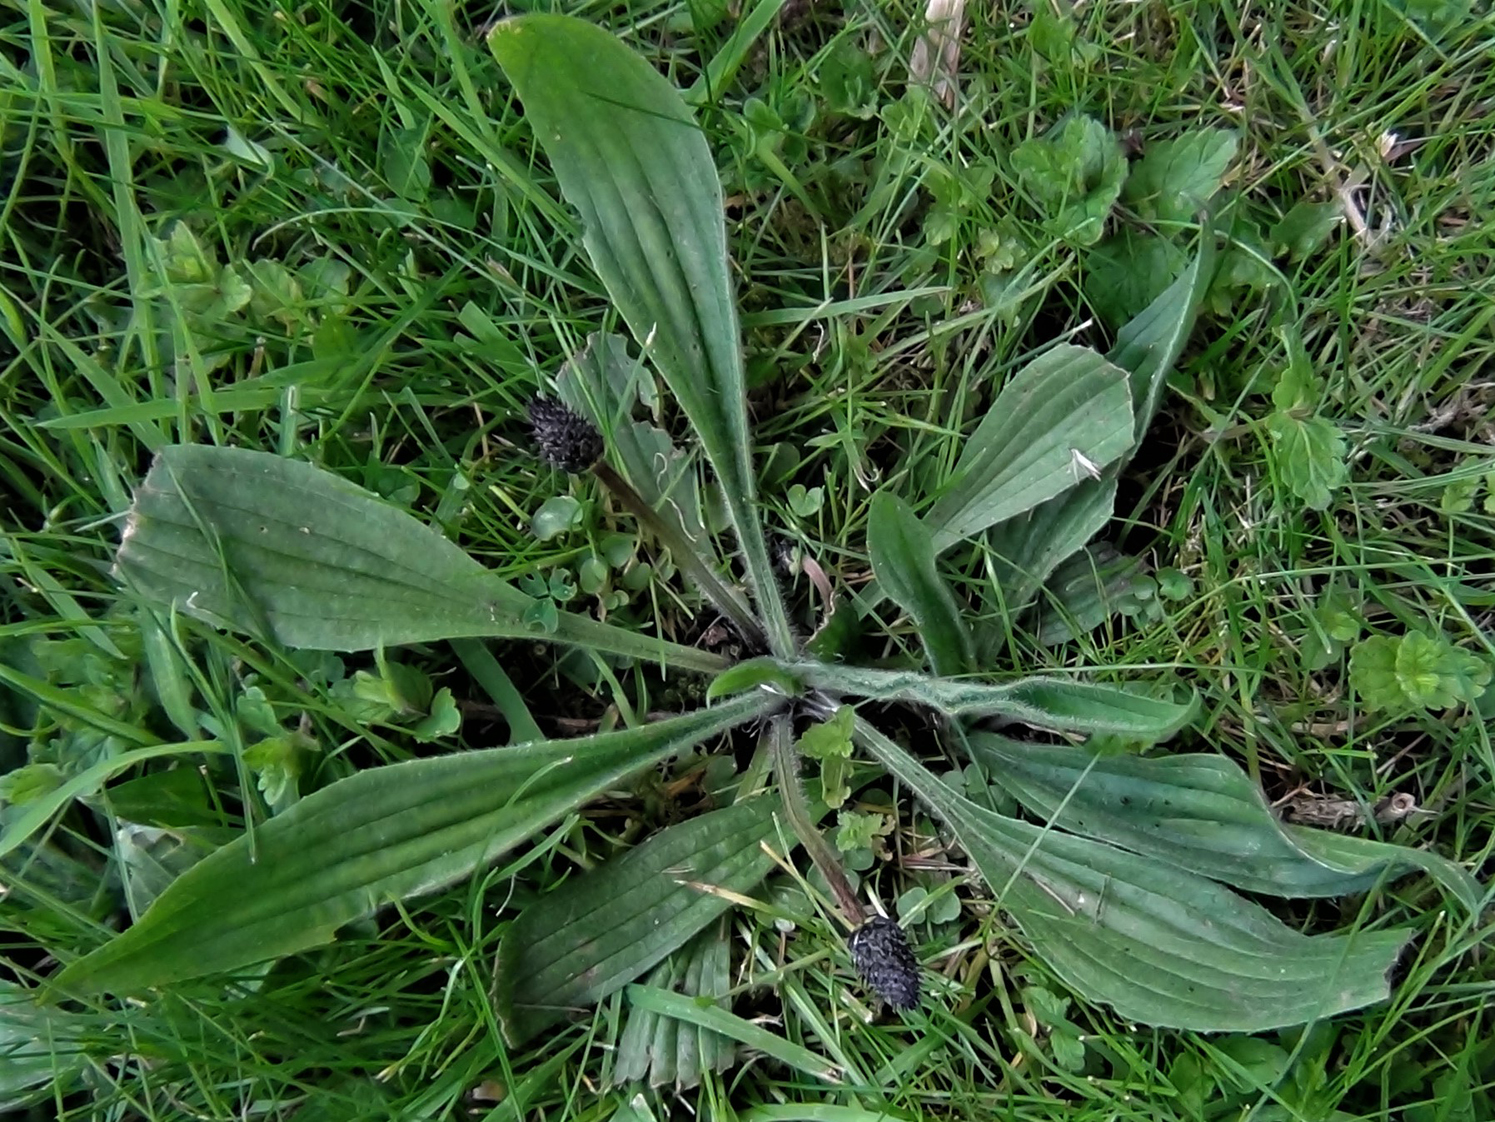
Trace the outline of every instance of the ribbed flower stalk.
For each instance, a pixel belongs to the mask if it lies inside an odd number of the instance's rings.
[[[534,399],[529,410],[534,441],[541,458],[554,467],[574,475],[589,470],[616,499],[665,546],[688,579],[734,624],[744,640],[754,651],[766,650],[767,640],[762,628],[741,596],[731,589],[701,556],[679,528],[659,515],[603,457],[604,443],[599,431],[586,419],[559,401],[543,397]]]

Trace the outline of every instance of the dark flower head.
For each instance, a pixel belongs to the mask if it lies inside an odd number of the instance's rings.
[[[920,983],[918,963],[902,928],[892,919],[875,915],[852,932],[848,941],[856,969],[867,985],[892,1007],[902,1010],[913,1008],[919,1001]]]
[[[558,400],[538,396],[529,405],[529,415],[533,437],[541,458],[554,467],[569,473],[583,473],[601,458],[603,451],[602,436],[591,423]]]

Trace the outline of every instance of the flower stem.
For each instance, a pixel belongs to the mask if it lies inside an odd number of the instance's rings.
[[[769,735],[783,808],[791,828],[828,884],[848,926],[855,928],[863,922],[863,910],[838,858],[815,825],[802,789],[791,723],[787,716],[781,715],[773,719]]]
[[[743,599],[725,583],[698,553],[693,542],[676,526],[664,518],[605,460],[599,460],[590,467],[593,474],[635,518],[647,528],[670,552],[676,562],[692,582],[736,627],[749,646],[760,651],[768,647],[765,633]]]

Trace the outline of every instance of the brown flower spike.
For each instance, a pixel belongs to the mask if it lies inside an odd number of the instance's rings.
[[[919,1002],[920,982],[918,963],[902,928],[894,920],[881,916],[875,916],[851,932],[848,942],[857,971],[869,987],[893,1008],[901,1010],[911,1009]]]
[[[586,471],[601,458],[604,448],[602,437],[591,423],[558,400],[538,396],[529,405],[529,416],[533,438],[542,459],[560,470],[574,474]]]

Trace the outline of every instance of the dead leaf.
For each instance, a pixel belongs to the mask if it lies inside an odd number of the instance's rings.
[[[956,76],[959,63],[960,39],[963,23],[965,0],[928,0],[925,16],[927,29],[914,46],[910,60],[909,73],[911,82],[929,84],[934,94],[949,108],[953,107],[957,90]]]

